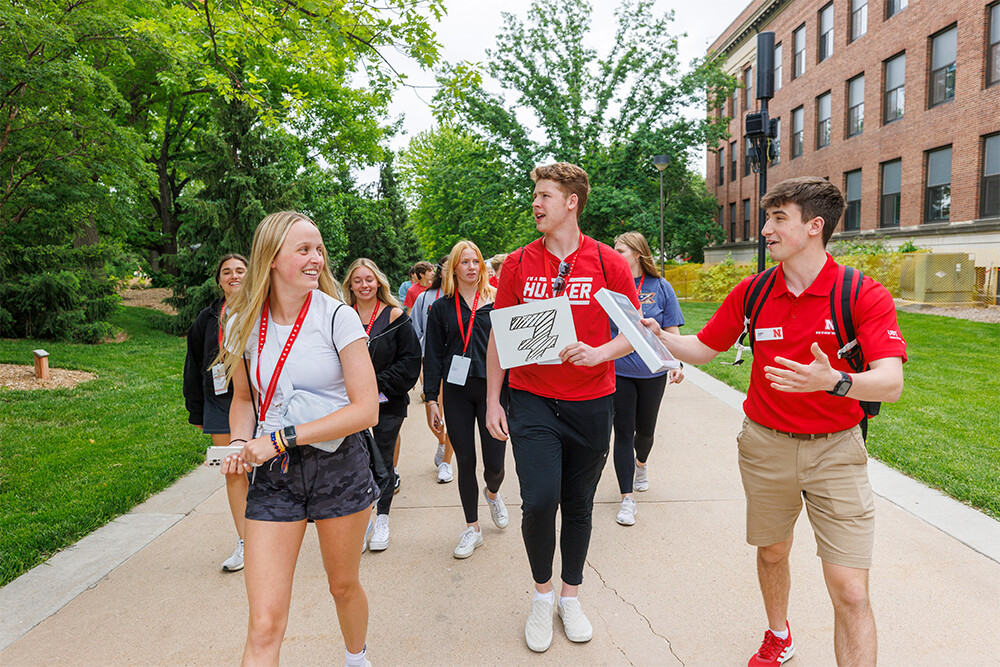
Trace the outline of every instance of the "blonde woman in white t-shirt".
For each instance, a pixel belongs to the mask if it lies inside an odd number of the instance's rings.
[[[250,616],[243,665],[276,665],[287,623],[294,570],[308,519],[315,522],[325,569],[346,647],[346,665],[364,666],[369,605],[359,579],[361,549],[370,511],[379,493],[370,472],[368,452],[360,432],[378,422],[378,391],[363,329],[357,317],[345,308],[338,318],[334,313],[341,305],[318,227],[308,217],[292,211],[268,215],[257,228],[243,289],[233,305],[223,359],[235,390],[229,416],[233,444],[243,444],[242,453],[223,463],[222,473],[254,467],[247,500],[245,539],[245,574]],[[324,417],[285,428],[278,421],[279,406],[285,398],[282,387],[306,390],[327,400],[333,411]]]

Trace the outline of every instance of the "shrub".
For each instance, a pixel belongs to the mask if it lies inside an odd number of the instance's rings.
[[[721,263],[702,270],[701,277],[694,287],[694,296],[697,300],[714,302],[723,300],[742,279],[756,272],[749,264],[736,264],[730,255]]]

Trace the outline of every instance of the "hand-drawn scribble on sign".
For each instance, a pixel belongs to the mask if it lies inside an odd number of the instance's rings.
[[[533,330],[532,337],[524,340],[518,345],[518,350],[528,351],[525,361],[533,362],[540,358],[543,353],[555,346],[558,337],[551,335],[556,315],[555,308],[537,313],[512,318],[510,326],[511,331],[519,330],[528,328]]]
[[[556,298],[529,302],[515,306],[494,310],[490,316],[501,366],[505,369],[536,363],[560,363],[558,354],[563,348],[577,341],[570,302],[565,295]]]

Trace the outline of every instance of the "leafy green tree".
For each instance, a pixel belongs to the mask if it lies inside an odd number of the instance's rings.
[[[469,131],[446,125],[423,133],[413,138],[401,157],[401,170],[407,194],[413,205],[412,214],[425,256],[435,258],[446,254],[459,239],[469,239],[475,242],[487,256],[510,249],[521,237],[520,232],[528,228],[533,232],[535,226],[529,221],[531,182],[526,172],[520,173],[483,139]]]
[[[528,11],[527,23],[512,14],[504,14],[504,24],[484,69],[505,91],[495,95],[476,85],[463,94],[455,94],[455,86],[445,86],[436,98],[439,114],[480,133],[489,147],[504,158],[514,172],[525,175],[536,163],[561,160],[577,163],[590,173],[593,191],[580,222],[585,232],[607,242],[623,229],[648,228],[649,216],[659,217],[658,176],[649,161],[652,154],[670,154],[674,160],[665,175],[670,192],[682,193],[690,186],[689,155],[727,132],[723,121],[710,115],[696,119],[686,117],[682,110],[693,105],[703,109],[706,99],[723,100],[737,83],[713,62],[697,61],[691,71],[682,74],[677,54],[677,38],[670,35],[672,12],[654,15],[654,0],[624,0],[616,11],[617,29],[613,47],[604,57],[586,45],[592,9],[588,0],[536,0]],[[710,238],[711,231],[700,229],[682,244],[670,239],[669,245],[687,247],[693,239]],[[441,78],[442,84],[464,73],[448,66]],[[677,212],[675,216],[701,222],[700,212]],[[675,198],[677,206],[693,200],[685,196]],[[526,111],[531,121],[522,120]]]

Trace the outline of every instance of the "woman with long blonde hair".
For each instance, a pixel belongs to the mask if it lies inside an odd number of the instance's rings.
[[[502,530],[508,523],[507,511],[499,492],[504,476],[505,443],[493,437],[486,427],[486,354],[491,328],[490,316],[495,292],[489,283],[482,254],[473,241],[458,241],[451,251],[442,283],[444,295],[431,306],[427,321],[425,352],[424,392],[433,429],[440,431],[443,426],[437,399],[440,391],[448,408],[445,417],[458,469],[458,486],[467,526],[453,552],[455,558],[467,558],[484,542],[478,522],[478,484],[476,474],[475,428],[478,422],[484,467],[485,494],[494,524]]]
[[[243,288],[233,303],[221,360],[235,389],[230,411],[231,444],[243,445],[241,453],[225,460],[221,472],[252,471],[245,515],[245,577],[249,608],[248,632],[243,657],[243,665],[277,665],[287,623],[294,570],[308,519],[315,523],[324,565],[346,647],[346,665],[366,666],[365,647],[369,605],[359,579],[361,549],[371,507],[380,495],[370,471],[368,451],[361,432],[377,422],[378,410],[376,381],[360,321],[337,298],[339,294],[318,227],[306,216],[292,211],[269,214],[257,227]],[[282,424],[282,404],[303,392],[330,413],[303,423]]]
[[[634,525],[637,506],[633,497],[633,491],[647,491],[649,486],[647,460],[653,444],[654,430],[666,384],[680,383],[684,377],[682,369],[651,373],[636,351],[615,360],[616,386],[614,397],[614,463],[622,500],[616,519],[620,525]],[[653,261],[652,252],[644,236],[637,232],[626,232],[616,237],[614,247],[628,263],[634,279],[643,317],[654,318],[664,330],[677,334],[684,321],[677,298],[670,283],[661,277]],[[612,337],[618,333],[612,321]]]
[[[391,462],[402,424],[407,415],[408,392],[416,383],[420,373],[421,359],[419,341],[409,318],[393,295],[387,278],[375,263],[367,258],[359,258],[352,263],[346,273],[344,284],[345,302],[356,311],[368,337],[368,349],[376,375],[380,403],[378,423],[371,429],[374,439],[384,461]],[[366,532],[367,547],[374,551],[386,550],[389,542],[389,513],[394,494],[386,491],[378,501],[376,517]],[[396,472],[393,466],[387,465],[390,479],[387,488],[395,487]]]

